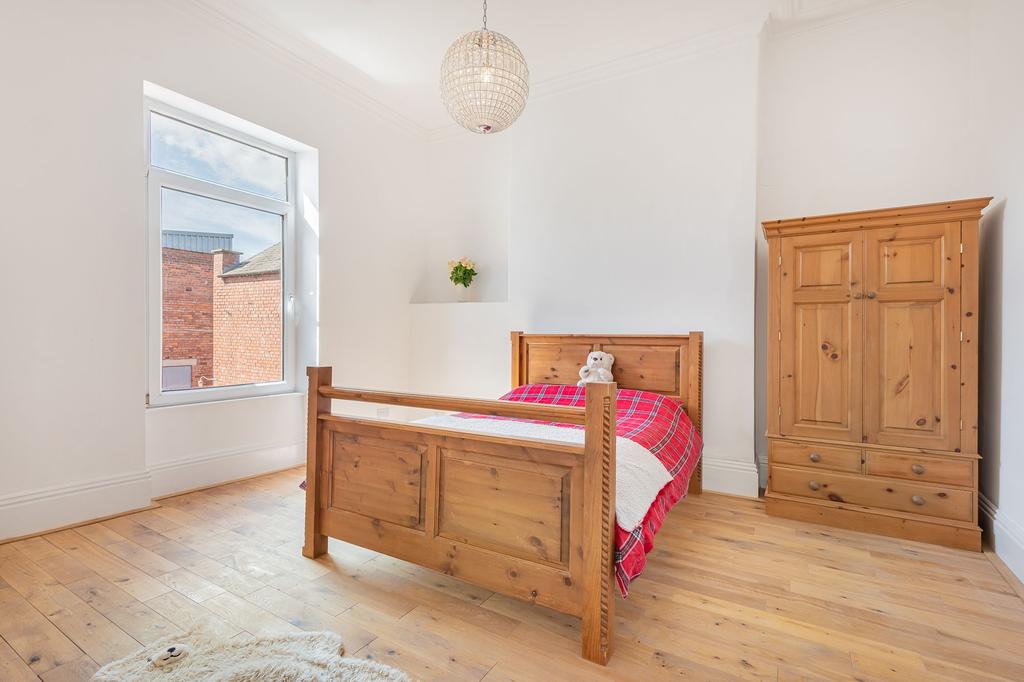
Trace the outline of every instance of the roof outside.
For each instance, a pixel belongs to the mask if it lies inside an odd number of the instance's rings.
[[[220,277],[232,277],[280,272],[282,259],[282,243],[278,242],[255,255],[250,259],[223,273]]]
[[[209,253],[219,249],[232,250],[233,234],[172,230],[161,230],[161,247],[204,253]]]

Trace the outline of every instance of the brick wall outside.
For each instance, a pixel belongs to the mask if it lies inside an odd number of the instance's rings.
[[[238,264],[239,253],[227,251],[204,253],[164,247],[162,251],[163,303],[162,338],[162,358],[166,360],[196,359],[192,377],[192,387],[237,385],[282,380],[282,292],[279,272],[221,278],[219,273]]]
[[[215,277],[213,288],[213,364],[217,385],[243,384],[282,380],[282,294],[280,272],[228,277]]]
[[[162,294],[162,358],[166,360],[196,359],[192,375],[192,387],[198,387],[202,378],[205,385],[210,385],[214,376],[213,361],[213,292],[214,264],[212,254],[169,248],[162,248],[163,289]]]

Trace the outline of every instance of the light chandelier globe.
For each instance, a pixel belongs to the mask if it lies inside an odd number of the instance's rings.
[[[441,69],[441,93],[445,106],[455,121],[468,130],[481,134],[496,133],[508,128],[519,116],[525,108],[529,92],[529,71],[524,57],[515,43],[502,34],[486,29],[486,13],[483,29],[465,34],[452,43],[444,57]]]

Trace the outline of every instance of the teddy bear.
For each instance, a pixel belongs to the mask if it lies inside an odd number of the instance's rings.
[[[612,382],[613,380],[611,369],[614,362],[614,356],[608,353],[597,351],[590,353],[587,358],[586,364],[580,369],[579,374],[581,378],[577,385],[583,387],[586,383],[597,382]]]

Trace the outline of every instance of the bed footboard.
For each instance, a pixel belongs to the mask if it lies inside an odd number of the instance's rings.
[[[588,384],[585,409],[498,401],[473,400],[332,388],[330,368],[309,368],[309,421],[307,457],[307,495],[304,555],[313,559],[327,551],[328,536],[428,567],[490,589],[582,618],[582,651],[585,658],[604,665],[610,656],[614,622],[615,436],[615,384]],[[330,414],[331,399],[355,400],[585,425],[585,445],[579,445],[450,430],[421,424],[391,422]]]

